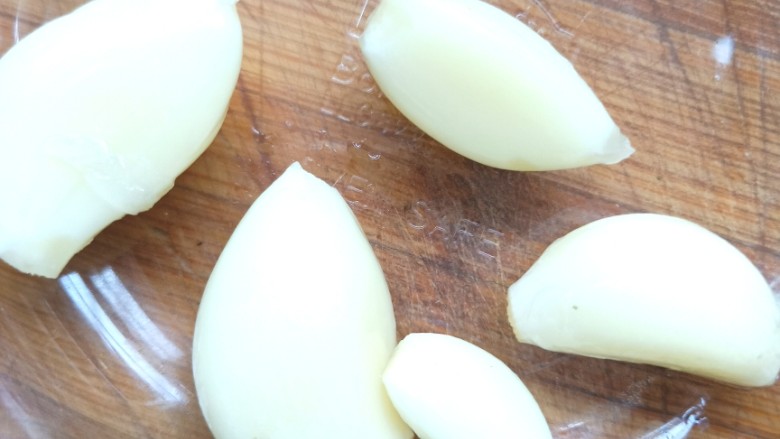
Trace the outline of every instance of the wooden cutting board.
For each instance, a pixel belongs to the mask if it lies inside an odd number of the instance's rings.
[[[535,28],[573,62],[632,141],[638,152],[622,164],[550,173],[513,173],[484,167],[448,151],[407,122],[379,93],[362,60],[355,40],[376,2],[359,0],[242,0],[238,6],[244,27],[245,51],[242,73],[223,128],[214,143],[152,210],[114,223],[72,260],[60,280],[35,279],[0,265],[0,438],[210,438],[198,407],[191,374],[192,332],[199,299],[211,269],[234,227],[253,200],[294,160],[336,187],[351,204],[384,267],[393,296],[400,335],[424,331],[443,332],[467,339],[494,353],[518,373],[538,399],[556,438],[633,438],[649,433],[704,399],[709,425],[694,428],[690,438],[780,438],[780,385],[749,391],[658,368],[551,353],[515,342],[506,318],[506,290],[554,239],[583,224],[613,214],[647,211],[677,215],[696,221],[727,238],[751,258],[777,291],[780,278],[780,5],[776,0],[501,0],[493,2]],[[0,0],[0,52],[47,20],[71,10],[82,1]]]

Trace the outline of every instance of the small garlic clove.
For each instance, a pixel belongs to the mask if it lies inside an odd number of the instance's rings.
[[[509,317],[518,340],[550,350],[661,366],[744,386],[767,386],[774,383],[780,370],[780,309],[768,284],[756,267],[731,244],[708,230],[687,220],[656,214],[631,214],[606,218],[581,227],[554,242],[519,280],[509,288]]]
[[[383,379],[390,398],[402,417],[421,439],[523,438],[532,439],[549,439],[551,435],[548,425],[535,399],[515,373],[501,361],[486,351],[464,340],[448,335],[425,333],[415,333],[407,336],[399,344],[384,373]]]
[[[362,52],[369,69],[382,91],[401,112],[426,133],[452,150],[480,163],[498,168],[521,171],[535,171],[573,168],[602,163],[617,163],[632,154],[633,150],[597,97],[568,61],[549,43],[517,19],[491,5],[478,0],[383,0],[371,16],[360,41]]]

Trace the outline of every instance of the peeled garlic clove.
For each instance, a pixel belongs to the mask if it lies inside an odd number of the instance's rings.
[[[766,386],[774,383],[780,370],[780,309],[770,288],[756,267],[731,244],[702,227],[683,219],[653,214],[630,214],[603,219],[579,228],[553,243],[521,279],[509,288],[509,316],[518,340],[550,350],[662,366],[744,386]]]
[[[218,438],[408,439],[413,435],[391,406],[380,378],[396,344],[395,320],[390,295],[380,266],[353,213],[335,189],[303,170],[296,162],[255,201],[230,238],[208,282],[197,316],[193,350],[194,378],[200,404],[211,431]]]
[[[0,217],[0,258],[22,271],[55,278],[69,259],[107,225],[125,215],[147,210],[172,187],[174,181],[211,143],[221,125],[239,73],[242,55],[242,32],[234,1],[218,0],[94,0],[68,14],[44,25],[13,46],[0,60],[0,202],[5,212]]]
[[[515,18],[488,4],[477,0],[383,0],[372,15],[361,38],[361,49],[370,71],[383,92],[401,112],[426,133],[452,150],[480,163],[499,168],[522,171],[566,169],[601,163],[615,163],[631,155],[633,150],[596,96],[567,60],[544,39]]]
[[[497,358],[480,348],[459,338],[441,334],[419,333],[409,335],[400,342],[384,373],[383,379],[387,390],[394,405],[402,417],[421,439],[525,438],[530,439],[551,438],[550,430],[542,413],[534,398],[516,374]]]

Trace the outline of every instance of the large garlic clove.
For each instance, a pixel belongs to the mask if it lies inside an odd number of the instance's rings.
[[[209,146],[221,125],[239,73],[242,55],[242,30],[233,0],[94,0],[66,15],[44,25],[12,47],[0,60],[0,202],[5,212],[0,218],[0,257],[21,271],[55,278],[69,259],[107,225],[126,214],[135,214],[149,208],[172,187],[175,178]]]
[[[509,288],[509,316],[518,340],[550,350],[662,366],[744,386],[765,386],[774,383],[780,370],[780,309],[770,288],[756,267],[731,244],[700,226],[682,219],[654,214],[633,214],[607,218],[581,227],[553,243],[521,279]]]
[[[382,270],[354,215],[336,190],[294,164],[255,201],[230,238],[209,280],[197,315],[193,351],[194,379],[203,414],[216,438],[323,439],[409,439],[413,435],[395,412],[382,385],[381,376],[396,344],[395,320],[390,296]]]
[[[477,0],[383,0],[372,15],[361,38],[361,49],[370,71],[383,92],[402,113],[429,135],[454,151],[483,164],[499,168],[522,171],[566,169],[601,163],[615,163],[629,156],[633,150],[596,96],[567,60],[544,39],[515,18],[488,4]]]
[[[402,417],[421,439],[524,438],[531,439],[551,438],[550,430],[540,409],[534,398],[516,374],[497,358],[480,348],[461,339],[447,335],[419,333],[409,335],[400,342],[383,376],[385,386],[394,405]]]

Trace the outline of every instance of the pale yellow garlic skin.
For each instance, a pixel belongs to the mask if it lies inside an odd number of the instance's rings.
[[[509,288],[509,317],[518,340],[550,350],[661,366],[743,386],[768,386],[774,383],[780,370],[780,309],[771,289],[757,268],[731,244],[701,226],[679,218],[653,214],[629,214],[602,219],[577,229],[553,243],[525,275]]]
[[[568,61],[545,40],[517,19],[490,5],[477,0],[383,0],[371,16],[360,42],[365,61],[381,90],[400,111],[426,133],[454,151],[480,163],[498,168],[521,171],[554,170],[618,162],[632,154],[633,150],[597,97]]]
[[[528,439],[550,439],[551,434],[544,416],[535,399],[517,375],[495,356],[467,341],[448,335],[428,333],[415,333],[407,336],[400,342],[383,375],[385,385],[392,401],[402,417],[421,439],[523,438]]]
[[[352,211],[337,190],[303,170],[296,162],[253,203],[227,243],[209,279],[198,311],[193,344],[193,372],[199,402],[209,427],[216,438],[313,439],[409,439],[414,435],[393,409],[380,378],[396,344],[396,328],[391,299],[383,272]]]
[[[0,258],[23,272],[55,278],[73,255],[89,243],[100,230],[121,217],[148,209],[173,186],[174,180],[206,149],[220,128],[240,70],[242,54],[242,31],[234,0],[93,0],[71,13],[47,23],[14,45],[0,60],[0,201],[5,213],[0,217]]]

